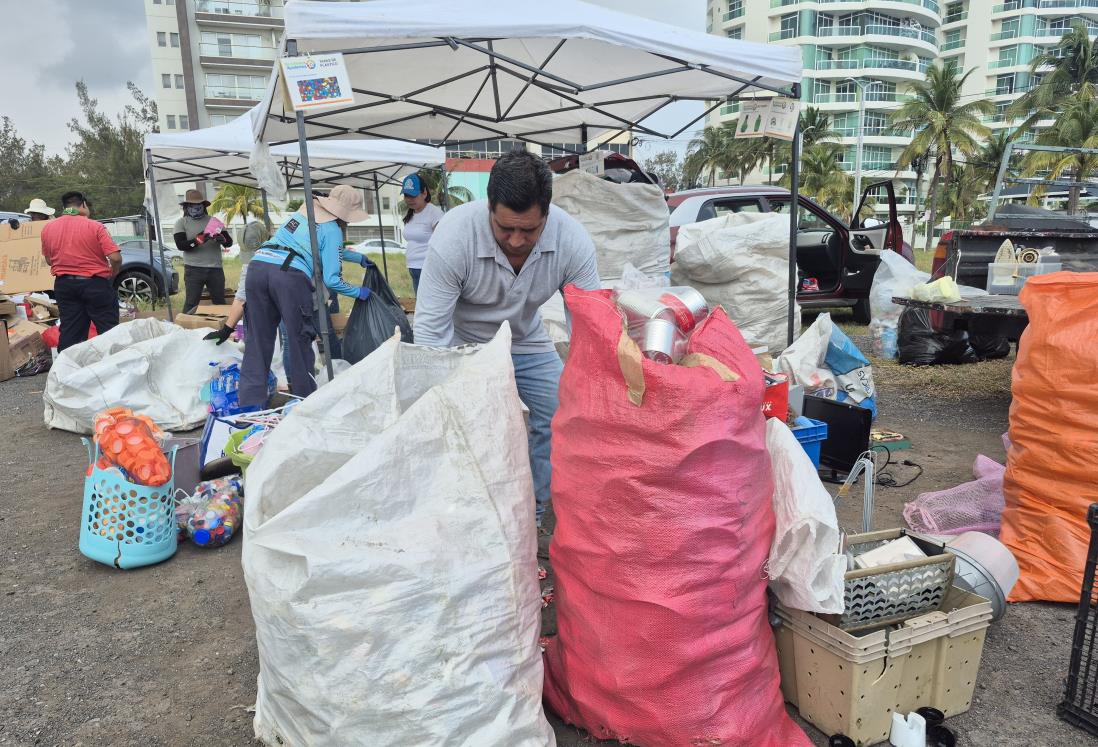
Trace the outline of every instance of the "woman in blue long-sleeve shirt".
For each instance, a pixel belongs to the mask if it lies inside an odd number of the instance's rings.
[[[292,394],[305,397],[315,391],[316,383],[312,376],[315,364],[312,343],[317,333],[313,311],[313,255],[307,219],[303,209],[298,210],[275,233],[270,240],[258,249],[249,267],[245,316],[248,333],[239,388],[239,400],[242,406],[265,407],[268,398],[267,383],[279,321],[284,322],[287,331],[288,357],[286,368],[294,372],[290,383]],[[350,285],[342,277],[342,259],[363,263],[364,258],[356,252],[342,249],[347,224],[365,220],[369,214],[362,208],[362,194],[351,186],[342,185],[335,188],[328,197],[317,197],[314,201],[317,243],[321,264],[321,273],[325,286],[336,293],[358,299],[369,296],[369,288]]]

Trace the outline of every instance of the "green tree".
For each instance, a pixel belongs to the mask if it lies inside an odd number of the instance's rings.
[[[979,199],[985,191],[986,183],[986,171],[976,164],[969,164],[957,169],[948,190],[942,196],[943,210],[951,216],[952,220],[970,223],[986,214],[987,204]]]
[[[304,204],[304,200],[300,198],[295,198],[287,201],[286,206],[286,212],[294,212]]]
[[[146,133],[157,130],[157,105],[132,82],[126,84],[134,101],[113,118],[99,110],[97,101],[89,96],[86,84],[81,80],[75,84],[82,117],[71,120],[69,126],[76,140],[68,146],[65,168],[66,189],[79,189],[86,192],[92,200],[97,218],[140,213],[143,209],[144,191],[143,145]]]
[[[62,179],[63,159],[56,156],[48,158],[43,145],[28,142],[19,136],[10,118],[0,116],[0,210],[22,212],[32,198],[42,198],[49,204],[59,208],[61,195],[66,189]]]
[[[431,193],[433,201],[441,206],[440,198],[442,178],[442,171],[435,169],[426,169],[418,172],[421,179]],[[476,200],[475,196],[467,187],[448,183],[447,188],[447,209]],[[407,209],[403,207],[403,199],[398,199],[396,203],[397,212],[402,214]]]
[[[1036,56],[1031,63],[1031,75],[1042,73],[1038,84],[1014,102],[1008,110],[1013,116],[1026,118],[1018,131],[1029,129],[1037,120],[1053,118],[1061,108],[1063,102],[1077,97],[1094,98],[1098,93],[1098,39],[1090,40],[1091,31],[1080,21],[1076,21],[1061,38],[1057,45]]]
[[[700,136],[691,140],[687,149],[685,170],[692,178],[688,181],[698,181],[703,175],[708,174],[707,182],[710,187],[715,185],[717,172],[727,167],[731,161],[730,150],[734,141],[734,129],[724,126],[718,127],[710,126],[705,128]]]
[[[969,158],[969,164],[973,166],[982,179],[983,190],[989,192],[993,190],[1001,163],[1008,146],[1019,135],[1018,131],[1013,132],[1003,129],[993,132],[979,150],[979,151]],[[1018,160],[1016,150],[1010,159],[1013,166]]]
[[[1065,103],[1053,126],[1037,136],[1037,144],[1090,149],[1098,149],[1098,99],[1080,93]],[[1069,173],[1073,181],[1080,182],[1088,180],[1098,172],[1098,155],[1090,153],[1070,152],[1029,151],[1023,159],[1023,176],[1032,176],[1041,171],[1047,171],[1049,180],[1059,180]],[[1074,186],[1070,188],[1067,210],[1069,214],[1075,214],[1079,208],[1080,187]],[[1035,190],[1030,199],[1033,203],[1044,190]]]
[[[836,141],[841,137],[840,133],[832,128],[831,116],[814,107],[808,106],[800,115],[800,129],[802,140],[802,147],[805,149],[818,143]]]
[[[260,191],[254,188],[242,185],[223,183],[218,186],[209,209],[211,213],[224,214],[226,225],[231,225],[234,220],[239,217],[246,223],[249,215],[261,219],[265,218]]]
[[[760,166],[766,157],[766,144],[763,139],[753,138],[732,139],[726,153],[727,158],[723,167],[726,172],[736,176],[740,185],[744,184],[748,175]]]
[[[658,153],[644,161],[642,167],[644,171],[656,175],[664,189],[671,191],[676,191],[683,187],[683,163],[676,151],[666,150]]]
[[[962,103],[962,86],[974,69],[961,76],[955,66],[936,64],[928,70],[925,80],[914,83],[911,87],[912,97],[890,116],[892,131],[903,134],[913,133],[911,141],[903,150],[897,163],[898,172],[907,169],[918,156],[929,155],[934,165],[931,187],[930,217],[926,240],[926,250],[930,250],[937,217],[938,190],[936,186],[941,178],[943,192],[949,191],[952,178],[955,151],[968,157],[977,151],[979,141],[989,134],[989,129],[980,122],[980,116],[991,113],[995,107],[987,100],[976,100]]]

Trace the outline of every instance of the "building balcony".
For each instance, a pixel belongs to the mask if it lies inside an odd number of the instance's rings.
[[[234,107],[250,108],[262,99],[266,92],[265,88],[261,88],[239,86],[235,87],[229,86],[205,86],[205,98],[207,106]]]
[[[937,48],[937,36],[932,32],[908,27],[880,25],[867,25],[865,28],[865,35],[873,35],[897,37],[914,40],[920,40],[932,46],[936,52]]]
[[[1066,10],[1089,9],[1098,9],[1098,0],[1039,0],[1038,9],[1062,9]]]
[[[812,99],[814,104],[852,104],[857,102],[857,95],[853,92],[848,93],[818,93],[813,95]]]
[[[916,81],[924,78],[931,63],[882,58],[863,60],[817,60],[813,77],[820,79],[841,79],[849,76],[855,71],[861,75],[866,75],[878,79],[897,81]]]
[[[944,26],[965,21],[968,19],[968,11],[962,11],[960,12],[945,16],[942,20],[942,25]]]
[[[720,107],[719,114],[721,116],[728,116],[738,114],[740,110],[740,102],[726,103]]]
[[[945,42],[941,45],[940,50],[941,52],[945,52],[963,47],[965,46],[967,40],[963,38]]]
[[[742,6],[725,12],[722,17],[722,21],[725,25],[745,16],[745,10]]]
[[[931,24],[941,24],[941,9],[938,0],[770,0],[771,10],[784,9],[794,6],[802,6],[825,9],[830,12],[844,12],[848,10],[870,10],[895,14],[898,17],[917,17]]]
[[[284,10],[283,4],[262,0],[198,0],[195,4],[195,20],[200,23],[204,22],[225,25],[254,28],[282,28],[284,24],[283,20]]]
[[[254,46],[208,42],[202,42],[200,46],[200,59],[203,64],[256,67],[269,67],[271,62],[277,59],[278,51],[274,46]]]
[[[1030,61],[1014,59],[1001,59],[988,62],[987,67],[990,70],[1003,70],[1016,69],[1016,71],[1024,71],[1029,69],[1030,65]]]

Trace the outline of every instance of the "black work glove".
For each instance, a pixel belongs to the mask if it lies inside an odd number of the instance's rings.
[[[223,343],[235,332],[233,328],[223,324],[219,330],[210,333],[203,337],[204,340],[216,341],[217,346]]]

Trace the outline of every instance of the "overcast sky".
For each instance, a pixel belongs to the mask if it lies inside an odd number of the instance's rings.
[[[82,77],[104,112],[114,114],[131,101],[125,82],[134,81],[145,93],[155,94],[142,0],[4,0],[4,43],[0,58],[1,113],[10,117],[23,138],[44,144],[50,153],[61,153],[72,137],[66,123],[79,114],[74,83]],[[704,30],[705,0],[594,0],[600,5],[693,29]],[[681,104],[665,118],[654,119],[653,126],[674,128],[702,111],[699,104]],[[642,156],[669,146],[662,144],[642,150]],[[685,141],[672,144],[682,151]],[[509,6],[520,9],[521,2]]]

